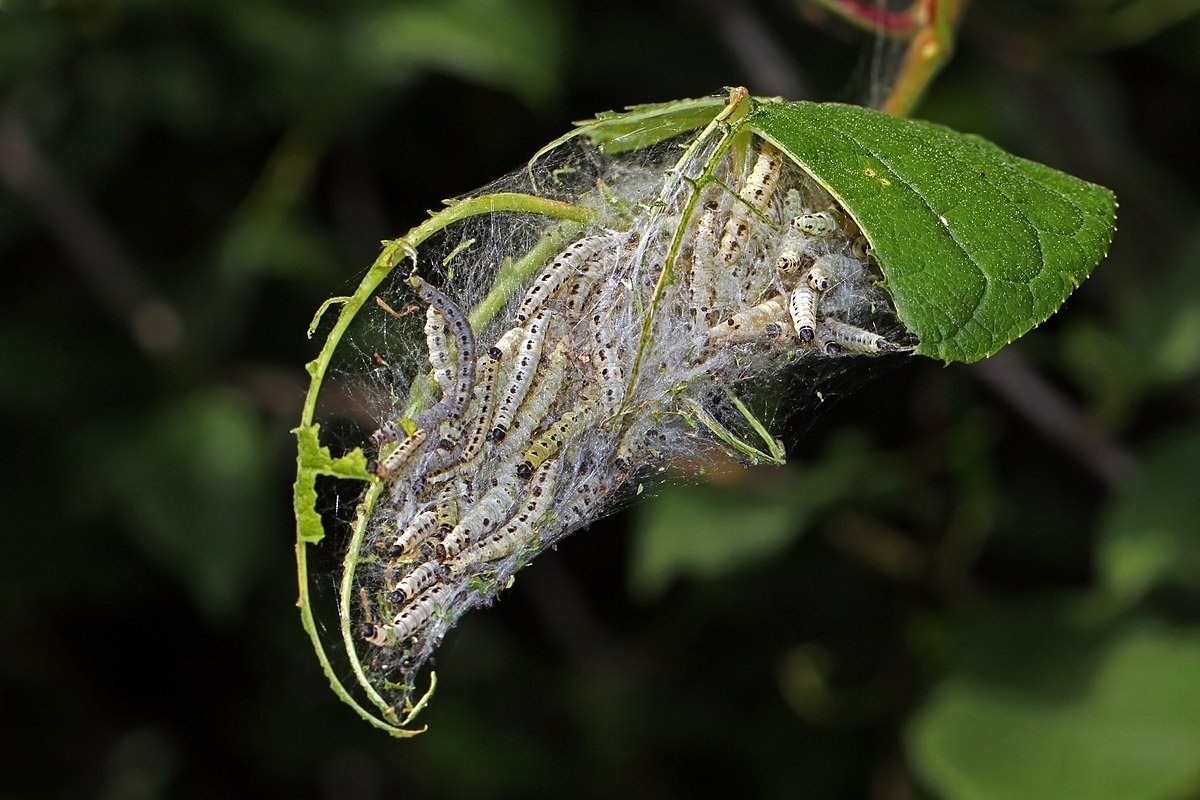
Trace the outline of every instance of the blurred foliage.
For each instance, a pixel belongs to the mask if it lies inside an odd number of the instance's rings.
[[[1104,613],[1044,600],[979,611],[955,641],[954,669],[927,698],[909,728],[913,763],[945,796],[969,798],[1085,797],[1090,799],[1192,796],[1200,771],[1200,694],[1195,687],[1200,670],[1200,636],[1195,632],[1144,623],[1117,623]]]
[[[1112,497],[1102,516],[1097,551],[1097,567],[1106,592],[1119,601],[1135,605],[1147,599],[1147,593],[1175,588],[1186,591],[1200,590],[1200,536],[1195,534],[1200,519],[1200,494],[1196,490],[1195,466],[1200,463],[1200,429],[1193,427],[1162,436],[1163,441],[1150,442],[1143,449],[1143,459],[1140,471]]]
[[[0,257],[6,309],[0,324],[0,402],[10,454],[3,484],[10,510],[0,585],[0,716],[7,732],[0,785],[3,797],[327,797],[692,796],[725,792],[757,797],[1136,798],[1200,797],[1200,527],[1194,483],[1200,468],[1200,172],[1195,154],[1200,33],[1194,2],[978,0],[969,7],[954,58],[917,113],[1114,189],[1122,204],[1113,252],[1058,316],[996,358],[967,369],[914,361],[797,421],[788,470],[716,469],[712,488],[672,487],[541,557],[493,609],[471,615],[443,647],[428,735],[397,743],[361,724],[327,689],[295,614],[290,487],[309,318],[322,299],[353,285],[384,239],[410,227],[429,208],[513,168],[575,120],[627,104],[701,95],[735,83],[798,100],[866,97],[873,42],[800,0],[572,3],[559,0],[154,1],[0,2]]]

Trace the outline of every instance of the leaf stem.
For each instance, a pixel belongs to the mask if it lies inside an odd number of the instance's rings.
[[[666,288],[673,280],[674,263],[677,257],[687,225],[706,179],[710,175],[732,139],[728,123],[736,117],[742,120],[746,118],[748,91],[743,87],[731,88],[727,104],[691,143],[671,172],[675,179],[666,182],[655,204],[651,217],[646,224],[648,230],[655,230],[655,218],[662,215],[669,207],[682,182],[689,186],[690,190],[647,309],[643,315],[637,350],[620,410],[625,408],[632,394],[649,341],[654,317],[659,302]],[[699,178],[693,180],[687,172],[699,154],[713,139],[717,140]],[[643,248],[649,244],[649,236],[643,239]]]
[[[907,116],[915,107],[932,81],[952,56],[956,27],[966,5],[966,0],[913,0],[905,10],[891,10],[867,0],[814,0],[821,6],[857,27],[879,36],[908,42],[891,87],[879,105],[879,109],[894,116]]]

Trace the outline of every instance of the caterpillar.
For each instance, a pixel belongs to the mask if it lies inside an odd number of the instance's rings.
[[[565,411],[550,427],[529,446],[516,468],[516,475],[524,480],[530,478],[543,462],[557,453],[568,433],[573,427],[578,419],[586,414],[588,410],[586,406]]]
[[[451,576],[460,575],[475,565],[492,561],[502,558],[533,539],[535,526],[553,492],[553,485],[558,471],[559,463],[555,458],[542,463],[533,479],[528,502],[523,509],[516,514],[496,533],[486,536],[479,542],[446,563],[445,570]]]
[[[516,361],[505,392],[496,412],[490,436],[491,441],[503,441],[512,422],[513,415],[528,391],[531,382],[540,359],[545,334],[551,315],[549,311],[544,310],[538,312],[530,321],[516,350]]]
[[[839,225],[833,214],[828,211],[819,212],[802,214],[792,218],[791,224],[793,228],[809,236],[818,237],[828,237],[839,231]]]
[[[549,267],[532,282],[514,316],[518,324],[526,324],[533,313],[540,309],[549,298],[556,294],[568,277],[580,270],[581,266],[591,263],[589,259],[612,240],[612,232],[605,232],[583,237],[570,245],[557,257],[553,260]]]
[[[444,560],[455,555],[468,545],[494,528],[515,505],[518,489],[515,478],[496,478],[493,486],[475,505],[470,508],[455,527],[436,548],[438,559]]]
[[[364,623],[361,633],[363,639],[373,644],[381,646],[403,641],[412,636],[433,619],[434,615],[447,606],[453,596],[451,590],[443,584],[434,584],[394,617],[391,623],[386,625],[377,625],[371,622]]]

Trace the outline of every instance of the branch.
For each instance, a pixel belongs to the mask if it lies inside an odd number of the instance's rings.
[[[972,365],[972,372],[1004,399],[1048,439],[1057,443],[1080,461],[1110,489],[1118,487],[1125,481],[1136,466],[1136,459],[1117,442],[1108,437],[1079,409],[1013,352],[1005,351]]]
[[[38,150],[20,119],[10,110],[0,114],[0,178],[16,195],[33,209],[70,257],[86,283],[97,296],[101,305],[124,327],[142,352],[154,357],[162,357],[174,351],[182,341],[183,325],[181,316],[171,303],[156,293],[78,187],[46,156]]]

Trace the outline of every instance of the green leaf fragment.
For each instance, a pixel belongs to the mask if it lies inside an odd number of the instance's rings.
[[[297,476],[294,486],[294,511],[297,521],[298,542],[305,544],[316,544],[324,538],[324,530],[320,516],[316,510],[317,496],[315,482],[319,475],[370,482],[376,479],[366,468],[367,460],[361,449],[357,448],[342,456],[334,458],[327,447],[320,444],[319,436],[320,424],[313,424],[293,429],[298,441],[297,460]]]
[[[688,398],[686,405],[690,411],[690,422],[694,425],[700,424],[733,451],[740,453],[748,458],[752,464],[768,464],[780,466],[785,463],[782,445],[765,433],[765,429],[755,419],[756,431],[762,431],[764,440],[768,445],[769,451],[765,452],[752,445],[740,438],[694,400]],[[746,409],[743,414],[749,419],[753,418]],[[740,408],[744,410],[745,406],[738,401]]]
[[[611,155],[647,147],[681,134],[704,127],[720,112],[725,104],[724,95],[676,101],[665,103],[634,105],[621,112],[601,112],[593,119],[576,122],[577,128],[544,147],[535,154],[533,160],[576,136],[584,136],[606,153]]]
[[[346,296],[335,296],[327,299],[323,302],[314,315],[307,330],[307,337],[311,339],[324,316],[325,312],[335,304],[345,304],[353,298]],[[310,365],[309,370],[311,375],[314,368]]]
[[[725,104],[724,96],[711,97],[660,104],[647,104],[632,106],[624,113],[601,113],[593,120],[581,122],[582,132],[609,154],[613,154],[646,147],[706,125]]]

